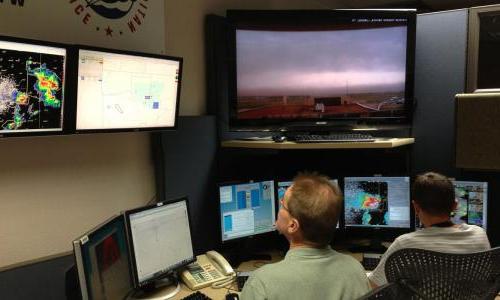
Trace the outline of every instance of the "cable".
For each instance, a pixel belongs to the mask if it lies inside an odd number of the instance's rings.
[[[228,285],[233,283],[236,277],[235,273],[228,278],[224,279],[220,281],[218,281],[212,284],[211,287],[215,289],[219,289],[228,286]]]

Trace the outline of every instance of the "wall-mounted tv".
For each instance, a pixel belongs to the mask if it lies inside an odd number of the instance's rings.
[[[76,121],[75,129],[76,133],[107,131],[128,131],[176,129],[176,123],[180,93],[182,66],[182,58],[160,55],[78,46],[75,50],[78,58],[77,69]]]
[[[408,123],[411,118],[413,99],[415,28],[416,10],[391,10],[257,11],[231,10],[226,14],[231,28],[229,40],[230,51],[229,64],[229,124],[232,129],[240,127],[270,125],[285,126],[304,121],[314,124],[320,124],[351,121],[355,123],[365,122],[380,123]]]
[[[6,37],[0,37],[0,135],[4,137],[45,134],[57,134],[63,132],[66,76],[67,50],[66,45],[30,40]]]

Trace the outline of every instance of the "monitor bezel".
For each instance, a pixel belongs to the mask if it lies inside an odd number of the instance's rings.
[[[10,36],[0,35],[0,41],[24,44],[28,44],[36,46],[43,46],[63,49],[66,51],[63,76],[64,77],[62,86],[63,90],[62,94],[64,98],[61,107],[61,129],[53,130],[27,131],[14,131],[4,132],[0,129],[0,138],[37,136],[64,135],[70,133],[70,129],[72,122],[68,114],[68,110],[71,105],[71,91],[72,71],[70,71],[72,67],[71,62],[71,45],[62,43],[38,40],[34,39],[14,37]]]
[[[88,288],[86,274],[88,270],[85,270],[85,265],[83,261],[82,247],[86,243],[90,241],[89,236],[93,236],[95,234],[104,227],[112,223],[121,219],[123,223],[124,236],[126,237],[126,248],[127,252],[125,257],[129,271],[129,284],[132,289],[132,280],[130,265],[130,252],[128,242],[128,237],[125,223],[125,219],[123,215],[113,215],[101,223],[85,233],[73,241],[73,255],[75,260],[75,264],[77,268],[78,279],[80,288],[80,293],[83,299],[90,299],[90,296]]]
[[[196,261],[196,256],[193,248],[193,256],[186,260],[175,265],[168,270],[166,270],[160,274],[156,273],[154,277],[145,281],[139,282],[133,241],[133,237],[131,232],[130,215],[140,212],[146,211],[185,201],[187,211],[191,245],[193,245],[192,223],[191,219],[191,215],[189,207],[189,200],[187,196],[184,197],[168,200],[157,202],[155,204],[143,206],[138,208],[128,210],[123,212],[125,220],[127,233],[130,261],[131,276],[134,288],[143,288],[152,284],[156,281],[169,275],[176,271],[176,270]]]
[[[277,198],[276,181],[275,179],[261,179],[257,180],[246,180],[228,181],[217,184],[217,214],[218,220],[217,222],[219,235],[218,233],[219,244],[228,244],[241,242],[245,239],[253,238],[254,237],[268,234],[272,234],[277,232],[276,221],[277,215],[279,211],[279,202]],[[224,240],[223,235],[222,214],[220,198],[220,189],[221,187],[238,185],[256,183],[268,182],[269,180],[272,184],[274,190],[273,194],[274,206],[274,218],[275,216],[274,225],[274,229],[272,230],[258,233],[254,233],[250,235],[240,236]]]
[[[182,84],[183,62],[183,58],[169,55],[149,53],[142,52],[98,47],[78,44],[71,47],[72,64],[72,68],[74,71],[74,82],[72,82],[74,92],[72,96],[74,100],[73,104],[69,109],[68,114],[70,114],[73,121],[71,124],[71,131],[76,134],[99,133],[131,132],[156,131],[163,131],[176,130],[178,125],[179,108]],[[179,69],[176,100],[175,103],[175,111],[174,124],[171,126],[147,127],[135,127],[111,128],[77,129],[78,101],[78,89],[79,55],[79,50],[84,50],[115,54],[119,54],[126,55],[175,61],[179,63]]]
[[[386,125],[384,124],[405,125],[411,124],[412,120],[414,104],[415,53],[416,35],[416,9],[342,9],[340,10],[228,10],[227,15],[229,30],[227,40],[229,57],[227,58],[228,68],[228,120],[229,130],[233,131],[263,128],[288,131],[303,130],[303,126],[315,128],[332,127],[348,124],[353,124]],[[290,119],[286,118],[266,119],[237,119],[237,92],[236,31],[242,23],[271,28],[277,24],[297,24],[307,22],[313,22],[321,24],[325,22],[331,24],[331,18],[340,17],[367,17],[399,17],[408,19],[407,33],[406,56],[405,101],[405,111],[402,117],[342,117],[336,116],[325,118],[310,118]]]
[[[344,195],[344,199],[342,207],[342,212],[343,226],[344,230],[348,233],[356,234],[361,234],[363,235],[367,233],[379,234],[384,237],[387,237],[387,239],[391,239],[402,234],[411,232],[415,230],[415,220],[411,191],[412,179],[409,175],[397,176],[386,175],[386,176],[361,175],[357,176],[347,176],[342,178],[342,190]],[[345,216],[346,203],[345,198],[345,186],[346,178],[368,178],[379,179],[383,180],[387,178],[408,178],[409,214],[409,222],[408,227],[376,226],[378,225],[363,225],[355,226],[347,224]]]

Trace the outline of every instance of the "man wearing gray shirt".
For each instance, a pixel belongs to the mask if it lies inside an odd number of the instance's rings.
[[[416,248],[447,253],[471,253],[490,249],[490,244],[484,230],[477,226],[464,224],[456,225],[451,222],[450,215],[452,211],[456,209],[457,204],[455,200],[455,194],[452,182],[446,177],[440,174],[432,172],[428,172],[417,177],[413,185],[412,195],[415,212],[424,226],[422,230],[402,235],[395,240],[381,258],[380,262],[375,269],[369,276],[370,281],[373,287],[380,286],[387,283],[384,271],[386,260],[391,254],[400,249],[407,248]]]
[[[333,236],[342,205],[342,196],[338,187],[330,183],[327,177],[314,174],[299,174],[288,189],[283,197],[276,224],[278,231],[287,238],[290,248],[284,259],[280,262],[264,266],[255,271],[246,283],[241,296],[242,300],[263,299],[277,300],[282,299],[356,299],[369,291],[369,284],[363,268],[355,259],[332,250],[329,244]]]

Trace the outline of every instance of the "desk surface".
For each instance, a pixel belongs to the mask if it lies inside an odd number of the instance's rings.
[[[393,148],[415,143],[415,138],[389,138],[387,139],[378,139],[373,142],[349,142],[327,143],[302,143],[288,142],[278,143],[271,141],[256,141],[234,140],[229,140],[221,142],[221,146],[225,148],[249,148],[272,149],[349,149],[366,149],[389,148]]]
[[[224,300],[227,293],[236,293],[238,289],[235,281],[229,286],[224,288],[216,289],[208,287],[198,290],[211,298],[215,300]],[[264,261],[260,260],[243,262],[236,270],[238,272],[243,272],[252,271],[263,265],[270,263],[277,262],[284,258],[279,252],[271,252],[272,261]],[[190,290],[187,286],[182,283],[180,292],[173,299],[181,299],[189,295],[195,291]]]

